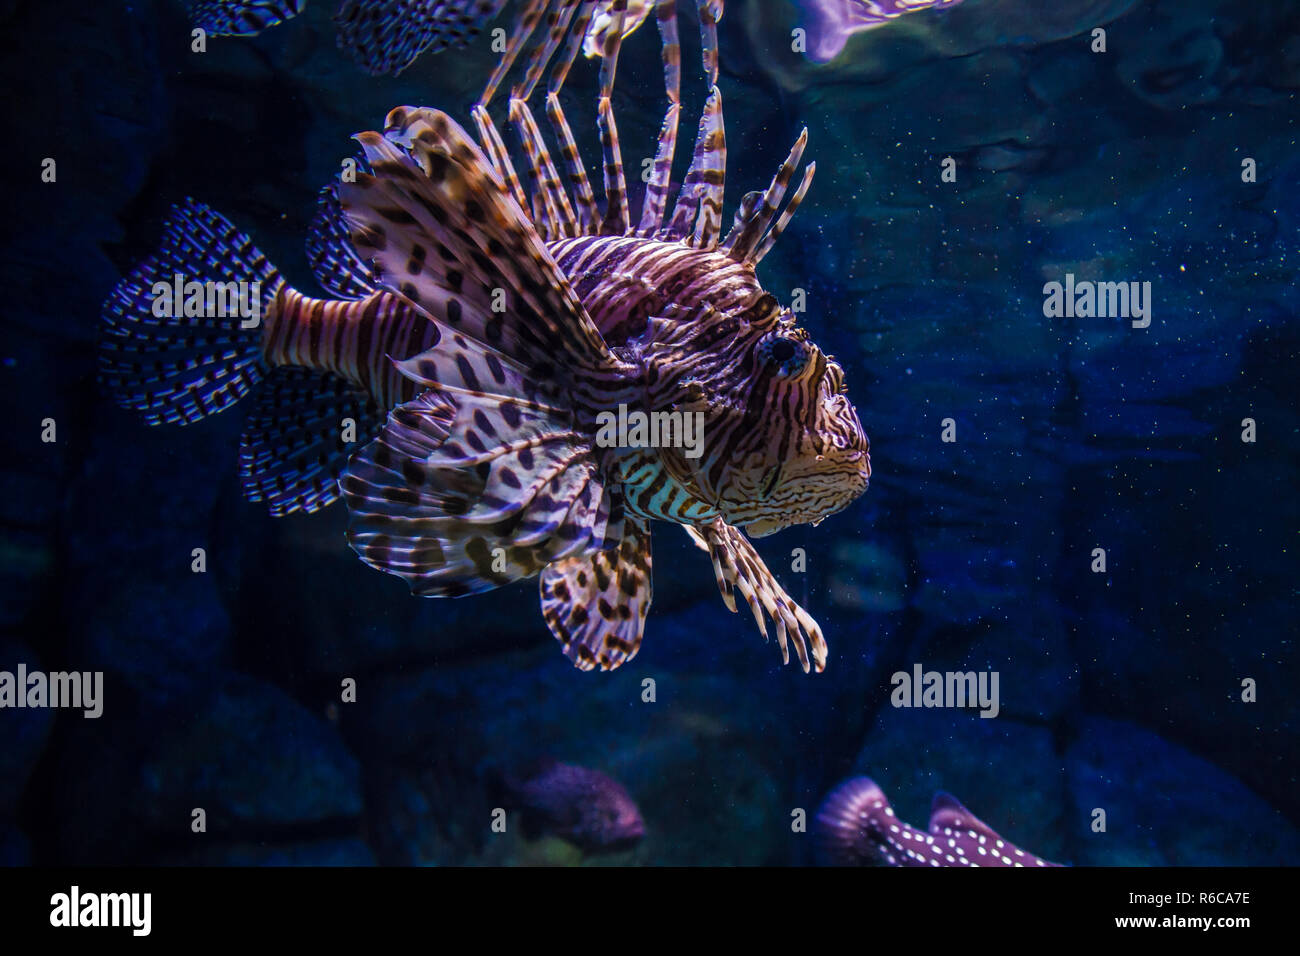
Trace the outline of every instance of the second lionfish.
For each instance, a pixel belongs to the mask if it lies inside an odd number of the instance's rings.
[[[805,149],[806,129],[765,191],[746,194],[725,237],[721,218],[726,148],[717,72],[718,0],[699,0],[704,68],[710,86],[689,168],[670,210],[671,175],[680,117],[680,53],[675,0],[653,5],[661,39],[668,106],[639,217],[632,220],[611,96],[628,14],[626,1],[530,0],[522,8],[505,50],[472,112],[478,143],[443,111],[406,107],[391,112],[383,132],[361,132],[362,171],[327,186],[308,246],[314,272],[332,299],[312,298],[294,289],[231,222],[193,200],[175,207],[161,249],[121,281],[106,305],[101,371],[119,400],[154,422],[193,423],[254,391],[256,404],[243,435],[240,468],[246,494],[279,514],[320,509],[341,496],[349,511],[348,543],[367,564],[403,578],[419,596],[467,596],[539,574],[543,618],[579,669],[614,669],[637,654],[651,597],[651,519],[678,523],[709,556],[724,599],[734,612],[738,591],[766,638],[770,619],[786,662],[791,644],[804,670],[823,670],[828,652],[819,626],[778,584],[748,540],[840,511],[866,490],[870,474],[869,443],[847,394],[842,370],[758,281],[754,270],[788,225],[813,177],[811,162],[787,203],[783,202]],[[570,67],[592,34],[593,18],[602,18],[597,123],[603,157],[603,202],[598,203],[558,97]],[[176,276],[256,284],[261,321],[253,329],[204,308],[157,309]],[[597,440],[612,408],[648,415],[699,415],[704,440],[699,448]],[[522,179],[487,108],[534,33],[539,33],[508,101],[522,156]],[[545,105],[565,174],[561,176],[529,104],[548,65]],[[357,446],[340,437],[342,420],[356,423]]]

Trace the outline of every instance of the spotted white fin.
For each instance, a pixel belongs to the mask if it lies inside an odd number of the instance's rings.
[[[368,261],[378,283],[483,347],[521,364],[535,380],[563,380],[576,400],[608,408],[608,398],[598,394],[635,376],[637,370],[614,356],[529,220],[494,173],[487,158],[452,119],[440,111],[403,107],[390,112],[384,134],[371,132],[358,135],[374,174],[359,173],[354,183],[339,183],[339,196],[357,252]]]
[[[340,484],[350,513],[348,542],[367,564],[405,579],[414,593],[427,596],[457,596],[485,591],[539,573],[546,565],[570,556],[615,546],[622,534],[622,503],[616,488],[606,489],[590,450],[553,409],[495,395],[433,388],[393,411],[379,436],[353,457]]]
[[[632,659],[639,650],[653,591],[650,529],[646,522],[630,517],[625,522],[618,548],[564,559],[547,566],[540,578],[542,614],[553,635],[558,639],[565,655],[581,670],[612,670]]]

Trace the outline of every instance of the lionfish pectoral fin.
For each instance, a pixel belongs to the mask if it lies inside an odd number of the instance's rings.
[[[405,579],[414,593],[427,596],[457,596],[485,591],[536,574],[553,561],[614,545],[622,534],[622,499],[605,487],[590,449],[553,408],[506,397],[437,384],[393,411],[377,437],[353,456],[339,485],[349,510],[348,542],[367,564]]]
[[[542,614],[553,635],[559,640],[564,653],[580,670],[612,670],[634,658],[640,647],[646,615],[652,599],[651,534],[647,523],[629,517],[624,523],[623,536],[617,548],[569,558],[550,564],[542,573],[540,580]]]
[[[694,541],[709,552],[723,600],[735,611],[734,591],[739,591],[753,614],[761,632],[766,640],[766,617],[776,624],[777,640],[785,663],[789,663],[789,643],[793,644],[803,669],[807,674],[813,667],[818,673],[824,670],[827,657],[827,647],[818,623],[783,590],[744,534],[717,517],[712,524],[699,527],[685,526]]]
[[[371,75],[399,74],[423,52],[463,47],[500,11],[506,0],[344,0],[334,18],[338,28],[338,45]]]
[[[306,0],[202,0],[191,7],[190,14],[192,24],[213,36],[252,36],[301,13],[306,4]]]
[[[281,367],[271,371],[258,389],[257,402],[245,425],[241,439],[240,474],[247,499],[266,502],[272,515],[317,511],[339,498],[338,481],[352,452],[371,440],[383,424],[383,414],[366,392],[333,375],[306,369]]]
[[[384,134],[369,132],[358,135],[374,174],[358,173],[356,181],[339,183],[339,196],[357,252],[370,263],[378,283],[483,347],[527,367],[535,377],[581,385],[588,396],[606,386],[615,388],[637,372],[614,356],[536,231],[476,145],[450,117],[438,111],[405,107],[391,111]]]

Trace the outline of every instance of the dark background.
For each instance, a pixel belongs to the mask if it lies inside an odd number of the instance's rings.
[[[334,47],[330,0],[255,39],[218,39],[192,54],[183,3],[0,0],[0,64],[6,96],[0,369],[5,457],[0,467],[0,666],[106,671],[105,714],[0,710],[0,862],[425,863],[502,862],[804,863],[812,854],[789,820],[850,772],[873,775],[906,820],[923,825],[931,792],[947,788],[1006,837],[1045,857],[1080,864],[1288,864],[1300,861],[1296,647],[1296,403],[1300,14],[1294,4],[1159,0],[974,0],[854,38],[837,62],[817,68],[789,49],[798,9],[778,0],[730,3],[722,27],[722,81],[730,153],[727,218],[744,191],[763,187],[805,123],[819,174],[807,201],[759,276],[783,302],[807,290],[806,327],[846,365],[850,390],[872,442],[874,481],[866,497],[816,529],[794,529],[759,544],[774,570],[824,627],[832,654],[825,674],[805,677],[719,602],[707,560],[673,527],[655,527],[656,595],[641,655],[612,675],[575,672],[544,629],[532,582],[469,600],[425,601],[356,560],[342,539],[342,513],[273,520],[241,498],[236,473],[239,409],[186,428],[148,428],[114,406],[94,381],[100,305],[117,279],[155,245],[169,204],[190,194],[230,216],[303,290],[315,290],[301,248],[318,191],[352,150],[348,138],[401,103],[436,105],[462,118],[493,62],[484,37],[468,50],[424,57],[398,78],[369,78]],[[647,818],[647,840],[623,854],[586,855],[564,842],[489,834],[489,777],[542,755],[601,769],[624,782]],[[650,154],[663,109],[657,38],[649,27],[627,41],[615,98],[628,169]],[[1002,715],[889,707],[889,674],[924,667],[1000,672]],[[1044,319],[1042,284],[1064,276],[1154,284],[1151,328],[1111,319]],[[593,162],[594,69],[578,63],[565,106]],[[702,91],[689,10],[683,24],[688,143]],[[336,704],[345,677],[358,680],[358,703]],[[209,833],[190,833],[191,808],[207,809]],[[807,574],[788,572],[793,547],[808,550]],[[208,573],[190,573],[192,548],[207,549]],[[944,156],[958,160],[958,183],[939,181]],[[1107,28],[1107,53],[1089,51],[1093,27]],[[58,183],[39,181],[44,157],[57,158]],[[1089,572],[1093,547],[1107,549],[1107,573]],[[1258,421],[1258,443],[1240,442],[1242,418]],[[1242,158],[1258,161],[1258,183],[1241,183]],[[1244,677],[1258,681],[1258,703],[1240,701]],[[58,442],[39,442],[45,417],[57,420]],[[952,417],[959,441],[940,443],[940,421]],[[1107,833],[1088,829],[1096,807],[1108,811]],[[643,679],[656,680],[657,703],[641,703]]]

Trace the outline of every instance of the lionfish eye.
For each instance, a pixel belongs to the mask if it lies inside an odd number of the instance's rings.
[[[806,367],[811,352],[802,341],[776,332],[768,339],[763,342],[760,351],[764,359],[780,367],[781,375],[796,375]]]

